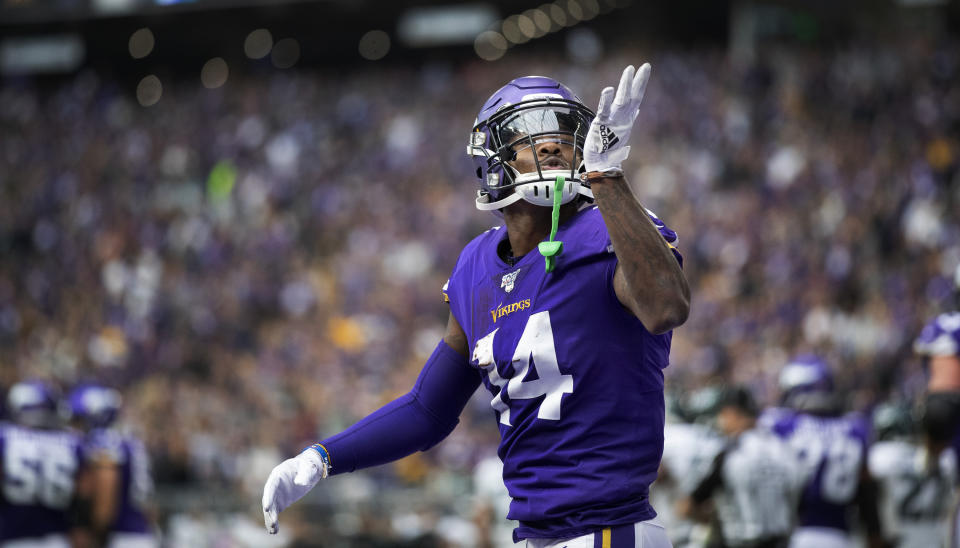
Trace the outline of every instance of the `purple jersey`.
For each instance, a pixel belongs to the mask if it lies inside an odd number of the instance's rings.
[[[865,419],[857,415],[835,416],[819,416],[780,409],[766,414],[762,422],[767,424],[775,434],[788,441],[797,453],[805,482],[799,508],[799,525],[803,527],[824,527],[849,531],[850,525],[846,511],[854,503],[866,457],[869,440],[869,428]]]
[[[145,504],[152,494],[153,486],[147,454],[141,442],[133,437],[123,435],[113,429],[96,429],[89,432],[84,442],[84,458],[88,461],[107,462],[114,463],[120,469],[120,491],[116,519],[111,528],[112,532],[135,533],[150,533],[152,530],[144,512]]]
[[[940,356],[955,356],[960,357],[960,312],[955,311],[941,314],[925,326],[914,343],[914,350],[922,356],[930,358]],[[960,458],[960,424],[958,424],[951,444],[959,460]]]
[[[39,430],[0,422],[0,480],[2,484],[0,491],[0,541],[44,536],[57,533],[65,533],[69,530],[68,511],[74,500],[76,483],[81,457],[81,446],[79,437],[71,432],[60,430]]]
[[[504,481],[512,498],[508,518],[521,522],[515,533],[516,538],[570,537],[608,526],[650,519],[656,515],[648,500],[648,489],[657,474],[663,446],[664,405],[662,369],[668,365],[671,334],[653,335],[617,300],[612,283],[617,260],[599,210],[589,206],[560,227],[556,238],[565,246],[552,273],[546,273],[544,259],[534,250],[511,267],[498,257],[497,246],[507,235],[501,227],[489,230],[466,245],[443,292],[455,317],[467,335],[473,364],[480,369],[498,420],[501,437],[498,453],[504,464]],[[676,240],[675,234],[654,219],[668,243]]]
[[[945,356],[960,356],[960,311],[941,314],[924,327],[914,344],[914,348],[917,353],[926,357]]]

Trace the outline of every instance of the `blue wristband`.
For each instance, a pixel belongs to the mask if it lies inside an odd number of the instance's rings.
[[[314,449],[319,453],[324,464],[327,469],[327,474],[332,468],[331,461],[329,453],[325,447],[320,443],[315,443],[304,449]]]

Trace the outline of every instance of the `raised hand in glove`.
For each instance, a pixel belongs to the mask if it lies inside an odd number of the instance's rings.
[[[651,70],[650,63],[645,63],[637,70],[631,65],[624,70],[618,87],[615,92],[613,87],[607,87],[602,90],[596,116],[589,129],[584,146],[584,155],[585,167],[588,172],[622,170],[622,163],[628,156],[630,148],[627,143],[642,100]]]

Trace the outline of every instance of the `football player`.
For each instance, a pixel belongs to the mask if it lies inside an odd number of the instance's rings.
[[[789,446],[766,429],[757,425],[759,410],[752,395],[746,387],[726,388],[720,398],[717,426],[729,440],[711,464],[706,475],[698,483],[685,503],[679,507],[682,514],[703,516],[704,504],[710,500],[714,502],[722,546],[729,548],[785,548],[793,528],[796,504],[802,481],[795,455]]]
[[[504,465],[503,476],[512,500],[507,518],[519,521],[513,537],[533,546],[594,544],[605,546],[669,546],[669,541],[648,499],[649,487],[657,475],[663,445],[664,399],[662,370],[668,363],[672,329],[684,323],[689,311],[689,292],[675,247],[676,235],[642,206],[627,184],[621,165],[650,73],[650,65],[625,68],[618,88],[604,88],[596,116],[565,86],[549,78],[532,76],[515,79],[493,94],[480,110],[466,149],[475,160],[480,189],[475,203],[479,209],[499,212],[505,224],[479,235],[463,249],[443,292],[450,309],[447,332],[423,368],[413,390],[339,434],[321,441],[274,468],[266,483],[262,503],[267,531],[276,532],[278,513],[305,494],[321,478],[388,462],[433,446],[452,431],[466,402],[481,382],[489,392],[501,436],[498,453]]]
[[[56,548],[68,546],[76,507],[75,487],[80,466],[81,448],[79,437],[60,426],[58,411],[59,399],[54,385],[41,381],[23,381],[13,385],[7,395],[8,416],[12,422],[0,422],[0,548]]]
[[[688,497],[710,471],[710,466],[725,445],[724,438],[708,422],[714,421],[722,390],[719,386],[708,386],[695,391],[684,401],[678,399],[672,407],[668,405],[668,414],[664,432],[664,447],[660,471],[656,482],[651,488],[653,498],[675,548],[695,548],[705,546],[710,533],[709,528],[677,513],[677,504]]]
[[[950,526],[951,509],[956,502],[955,488],[958,476],[956,455],[949,444],[952,434],[952,423],[942,420],[947,417],[941,410],[925,407],[920,414],[920,440],[916,441],[911,428],[909,410],[893,405],[884,405],[875,410],[874,421],[879,441],[870,448],[869,470],[879,483],[880,499],[884,528],[884,536],[888,546],[899,548],[946,547]],[[943,404],[942,400],[934,400],[927,405]]]
[[[798,455],[805,483],[799,506],[799,523],[791,539],[790,548],[847,548],[852,546],[849,512],[856,507],[871,545],[877,545],[880,535],[874,487],[867,471],[867,449],[871,430],[867,418],[854,414],[844,414],[839,396],[834,389],[833,377],[826,363],[815,355],[799,356],[785,366],[780,377],[783,407],[769,412],[764,417],[765,425],[777,435],[789,442]]]
[[[952,310],[938,315],[924,327],[914,344],[915,351],[923,357],[929,374],[926,399],[927,412],[940,412],[945,415],[940,420],[950,423],[953,432],[951,443],[955,453],[960,459],[960,264],[957,264],[954,276],[954,301]],[[951,546],[960,547],[960,507],[953,518],[955,525]]]
[[[68,399],[71,421],[84,432],[83,462],[78,491],[79,496],[85,501],[88,514],[85,518],[94,546],[108,546],[112,548],[149,548],[157,545],[152,526],[146,511],[147,503],[152,494],[153,486],[148,457],[142,443],[133,436],[122,433],[113,427],[121,409],[121,396],[116,390],[94,384],[82,384],[72,390]]]

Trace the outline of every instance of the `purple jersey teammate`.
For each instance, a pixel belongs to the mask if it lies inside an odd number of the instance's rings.
[[[929,420],[952,432],[952,446],[956,457],[960,460],[960,264],[957,264],[954,276],[954,307],[953,311],[940,314],[924,327],[914,344],[915,351],[924,358],[929,375],[927,390],[924,405],[926,415]],[[952,533],[951,546],[960,547],[960,507],[955,511],[953,519],[956,526]]]
[[[70,394],[69,403],[72,419],[85,432],[80,495],[89,501],[90,515],[88,519],[93,537],[98,545],[106,545],[112,548],[145,548],[157,545],[150,522],[145,510],[153,489],[148,458],[143,444],[138,440],[111,427],[120,410],[121,397],[115,390],[91,384],[77,386]]]
[[[842,414],[834,389],[832,376],[826,364],[816,356],[800,356],[784,367],[780,378],[784,407],[768,411],[762,422],[777,435],[787,441],[796,451],[805,482],[799,503],[797,528],[791,538],[791,546],[798,548],[810,547],[839,548],[853,546],[850,536],[851,524],[848,514],[853,507],[859,507],[866,531],[873,539],[880,536],[875,502],[871,507],[870,496],[873,492],[866,468],[870,431],[868,419],[855,414]]]
[[[438,443],[455,427],[459,413],[481,382],[488,389],[502,438],[498,452],[504,464],[504,479],[512,500],[508,517],[519,521],[514,537],[536,547],[559,542],[596,546],[670,546],[648,500],[649,485],[656,476],[663,445],[664,406],[662,369],[668,365],[671,329],[683,323],[690,307],[688,290],[674,245],[676,236],[638,202],[624,179],[621,164],[651,69],[648,64],[637,69],[626,67],[617,90],[604,88],[596,117],[566,86],[546,77],[519,77],[496,92],[481,109],[466,149],[475,161],[480,184],[476,207],[501,214],[505,225],[485,232],[465,247],[443,292],[451,307],[446,335],[423,369],[412,391],[377,411],[344,432],[324,440],[276,467],[266,482],[262,503],[267,530],[276,533],[278,514],[326,476],[389,462]]]
[[[27,546],[62,547],[69,546],[68,536],[72,528],[69,516],[75,500],[76,485],[81,459],[81,444],[77,435],[57,427],[57,399],[51,386],[38,381],[16,383],[8,392],[8,407],[13,423],[0,422],[0,542],[1,546]]]
[[[914,345],[915,350],[925,358],[930,374],[926,406],[935,409],[942,409],[945,421],[953,422],[954,435],[952,445],[957,455],[960,455],[960,311],[940,314],[922,330]]]

